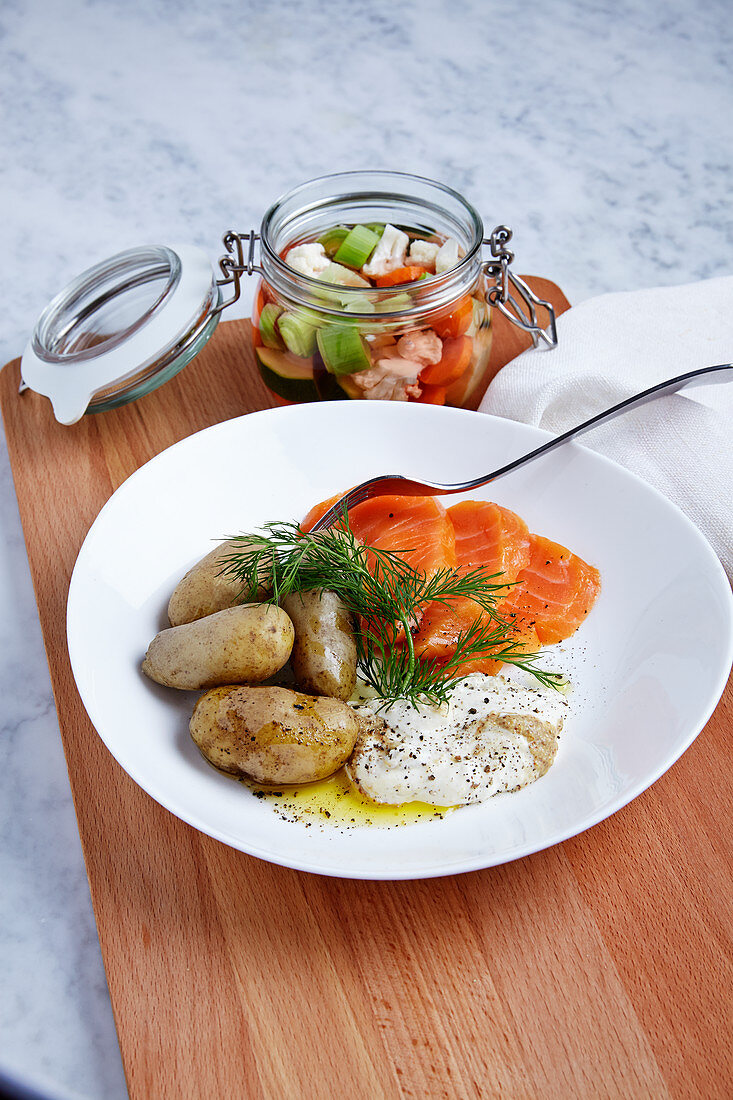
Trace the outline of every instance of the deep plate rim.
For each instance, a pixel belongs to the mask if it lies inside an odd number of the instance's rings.
[[[174,807],[164,788],[130,768],[108,742],[88,690],[84,691],[85,671],[81,666],[75,639],[75,611],[89,547],[107,516],[148,475],[151,467],[170,460],[171,453],[183,454],[186,448],[201,446],[202,438],[224,432],[238,432],[240,425],[271,420],[276,424],[302,420],[339,417],[424,418],[426,422],[441,419],[480,421],[488,428],[493,424],[527,439],[528,446],[553,438],[553,433],[534,426],[483,413],[459,409],[441,409],[414,404],[366,403],[338,403],[319,405],[298,405],[249,413],[206,427],[168,446],[133,472],[114,492],[94,520],[81,547],[72,573],[67,604],[67,637],[72,671],[84,706],[99,737],[126,773],[160,805],[194,828],[231,847],[267,861],[301,871],[340,878],[395,881],[448,876],[501,865],[547,849],[584,832],[622,809],[656,782],[683,755],[707,724],[724,690],[733,660],[733,598],[725,571],[704,536],[679,507],[636,474],[607,457],[575,441],[564,446],[590,456],[590,464],[597,462],[641,487],[644,492],[652,495],[695,539],[727,603],[727,645],[720,658],[715,686],[688,732],[661,763],[620,794],[608,807],[602,804],[577,827],[561,829],[513,853],[460,860],[452,864],[403,871],[362,868],[347,871],[301,858],[288,858],[233,837],[225,831],[211,826],[195,814]],[[439,827],[441,822],[423,824],[419,828]]]

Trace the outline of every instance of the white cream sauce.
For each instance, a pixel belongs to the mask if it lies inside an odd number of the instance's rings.
[[[457,685],[449,703],[440,708],[424,706],[416,708],[404,699],[383,708],[380,698],[369,698],[363,691],[359,708],[385,721],[360,739],[346,769],[359,789],[376,802],[396,805],[417,800],[436,806],[451,806],[479,802],[499,793],[517,790],[540,777],[551,764],[557,749],[557,738],[569,705],[566,696],[552,689],[525,687],[499,676],[473,674]]]

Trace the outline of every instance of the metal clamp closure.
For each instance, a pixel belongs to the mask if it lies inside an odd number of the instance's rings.
[[[255,248],[260,235],[252,231],[242,234],[229,230],[223,237],[223,243],[228,253],[219,259],[219,266],[223,277],[215,281],[217,286],[224,286],[231,285],[233,289],[233,296],[226,301],[222,300],[211,312],[217,314],[238,300],[241,294],[241,277],[245,274],[249,276],[261,272],[261,267],[255,263]],[[246,241],[248,245],[246,260],[244,252],[244,245]]]
[[[509,269],[515,255],[505,247],[512,238],[512,230],[501,224],[493,230],[490,238],[483,241],[490,247],[494,260],[484,263],[485,275],[494,282],[487,292],[487,301],[497,308],[513,324],[531,335],[534,347],[538,347],[541,341],[549,348],[555,348],[558,342],[554,307],[550,302],[540,299],[524,281]],[[543,328],[538,319],[536,306],[544,308],[548,315],[547,327]]]

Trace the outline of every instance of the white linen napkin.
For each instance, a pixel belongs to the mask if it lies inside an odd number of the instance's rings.
[[[733,276],[679,286],[609,294],[580,303],[558,318],[558,347],[550,351],[530,349],[503,367],[491,383],[479,410],[531,424],[558,434],[610,406],[658,382],[703,366],[733,362]],[[635,472],[677,504],[705,535],[733,580],[733,383],[723,383],[662,397],[585,434],[578,441]]]

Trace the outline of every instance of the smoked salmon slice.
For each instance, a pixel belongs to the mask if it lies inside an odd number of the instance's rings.
[[[414,637],[413,642],[416,654],[423,660],[433,659],[442,664],[455,652],[460,635],[469,630],[477,619],[491,624],[490,616],[474,601],[464,597],[454,598],[448,605],[433,602],[426,608],[418,630]],[[537,634],[531,624],[522,620],[508,620],[509,644],[524,653],[533,653],[539,651],[540,643]],[[482,672],[491,675],[497,672],[503,662],[492,658],[489,653],[462,663],[455,674],[466,676],[473,672]],[[505,643],[498,648],[504,648]]]
[[[313,527],[337,501],[341,499],[344,493],[340,493],[328,499],[313,506],[308,512],[300,525],[301,530],[306,533],[311,531]]]
[[[362,544],[393,553],[429,578],[442,569],[456,569],[455,537],[453,525],[444,507],[431,497],[384,496],[360,503],[349,511],[349,525],[354,536]],[[301,523],[301,529],[307,532],[336,500],[338,496],[314,506]],[[404,628],[399,625],[372,622],[368,625],[373,632],[383,634],[394,642],[404,638]],[[419,608],[414,619],[415,627],[423,614]]]
[[[349,511],[349,522],[353,533],[363,544],[396,554],[414,568],[432,576],[441,569],[457,567],[454,528],[445,508],[432,497],[384,496],[365,501]]]
[[[352,532],[359,542],[397,554],[414,568],[423,571],[430,577],[440,569],[457,567],[454,527],[444,507],[431,497],[385,496],[358,504],[349,511],[349,522]],[[339,494],[313,506],[300,524],[301,530],[307,533],[335,502],[345,494]]]
[[[529,533],[526,523],[516,513],[489,501],[464,501],[447,510],[433,497],[388,496],[367,501],[350,510],[349,521],[353,534],[363,544],[394,553],[429,577],[442,568],[466,570],[478,568],[510,586],[497,602],[496,614],[507,626],[512,645],[529,654],[546,645],[562,641],[576,632],[592,608],[600,591],[600,572],[565,547],[539,535]],[[455,652],[457,641],[477,620],[490,621],[490,616],[475,602],[464,597],[452,599],[449,604],[432,603],[423,608],[411,632],[417,657],[443,663]],[[457,673],[463,675],[478,671],[493,674],[502,663],[488,654],[463,663]],[[339,496],[312,507],[301,526],[307,532]],[[393,639],[398,640],[403,631],[400,627]]]
[[[515,513],[494,503],[474,500],[462,502],[448,509],[448,515],[454,526],[457,568],[464,570],[483,568],[488,576],[496,575],[496,584],[516,582],[517,575],[530,562],[530,536],[526,523]],[[454,653],[460,635],[470,628],[478,617],[487,622],[490,617],[473,600],[456,597],[449,605],[433,604],[426,609],[414,641],[416,653],[423,658],[444,661]],[[516,617],[508,620],[513,644],[528,653],[537,651],[541,646],[532,624]],[[478,671],[493,675],[503,663],[485,656],[463,664],[459,671],[464,675]]]
[[[488,574],[502,573],[504,581],[508,583],[515,581],[520,570],[527,566],[530,560],[530,537],[526,523],[515,513],[494,503],[482,501],[464,501],[448,509],[448,514],[454,527],[456,543],[456,557],[458,566],[468,569],[483,567]]]
[[[551,644],[564,640],[576,632],[590,611],[600,591],[600,576],[599,571],[566,548],[542,536],[531,534],[530,539],[530,562],[518,573],[518,585],[499,606],[499,613],[534,628],[541,644]]]

